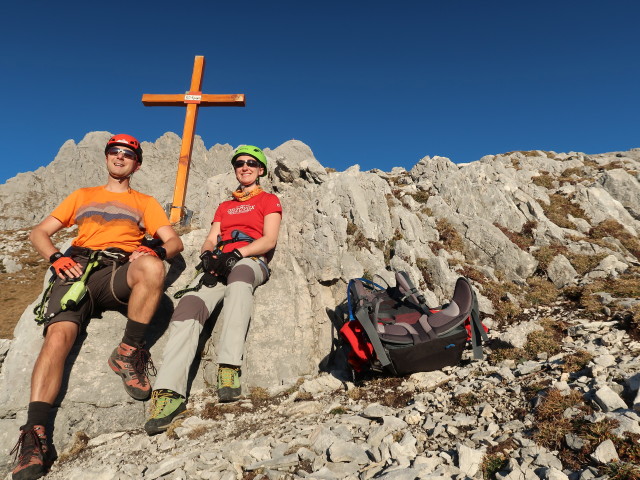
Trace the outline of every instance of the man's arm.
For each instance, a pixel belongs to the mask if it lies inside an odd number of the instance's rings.
[[[171,258],[184,250],[183,244],[180,238],[172,227],[168,225],[166,225],[159,228],[156,232],[156,236],[163,242],[162,247],[166,253],[165,259]],[[129,262],[132,262],[141,256],[148,255],[155,255],[150,249],[143,247],[139,247],[139,249],[131,253],[129,257]]]
[[[51,240],[51,236],[63,228],[65,226],[58,219],[52,216],[48,216],[30,232],[29,238],[32,244],[39,254],[48,261],[52,255],[59,251]],[[66,276],[58,272],[58,276],[63,279],[68,277],[75,278],[81,276],[83,269],[81,265],[74,262],[76,264],[65,270]]]
[[[163,247],[166,251],[166,258],[171,258],[184,250],[183,242],[175,231],[172,226],[163,226],[157,230],[156,234],[163,242]]]

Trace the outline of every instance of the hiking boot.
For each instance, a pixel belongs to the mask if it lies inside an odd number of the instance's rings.
[[[19,439],[10,454],[14,454],[18,459],[18,465],[13,469],[12,476],[12,480],[32,480],[40,478],[45,475],[50,464],[50,454],[44,426],[40,425],[36,425],[28,428],[22,427]]]
[[[157,434],[166,431],[170,424],[186,410],[185,400],[180,394],[168,389],[160,389],[153,391],[151,399],[150,416],[144,426],[145,430],[149,436]]]
[[[241,374],[240,367],[229,365],[220,365],[218,371],[218,391],[217,391],[220,402],[232,402],[238,400],[241,394],[240,376]]]
[[[115,373],[121,376],[123,381],[126,392],[133,398],[137,400],[147,400],[151,393],[151,388],[148,376],[149,373],[156,375],[156,370],[151,359],[150,351],[141,347],[136,348],[123,343],[114,349],[107,363]]]

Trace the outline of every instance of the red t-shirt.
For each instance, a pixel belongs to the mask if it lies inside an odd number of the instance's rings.
[[[273,213],[278,213],[282,214],[282,209],[279,198],[276,195],[265,192],[263,192],[243,202],[234,199],[221,203],[217,209],[214,216],[213,222],[220,222],[221,226],[221,236],[223,241],[231,239],[233,230],[238,230],[255,239],[263,237],[264,216]],[[239,248],[250,243],[245,241],[240,241],[227,244],[223,248],[223,252],[229,252],[236,248]]]

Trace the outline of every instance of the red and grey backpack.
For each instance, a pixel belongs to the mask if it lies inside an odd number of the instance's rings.
[[[477,297],[469,281],[461,276],[456,283],[452,300],[447,304],[434,308],[428,307],[423,296],[414,286],[406,272],[396,272],[396,287],[384,287],[370,280],[362,278],[351,279],[347,288],[347,304],[348,316],[340,329],[341,336],[349,345],[348,361],[356,372],[371,369],[397,375],[403,375],[424,371],[431,371],[459,363],[467,341],[471,341],[474,359],[482,358],[482,339],[488,340],[486,327],[480,322]]]

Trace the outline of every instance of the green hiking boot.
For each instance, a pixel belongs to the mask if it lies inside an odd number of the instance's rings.
[[[219,365],[218,372],[218,395],[219,401],[223,403],[236,401],[240,398],[241,392],[240,378],[241,374],[240,367],[231,365]]]
[[[165,389],[160,389],[152,391],[151,399],[150,416],[144,426],[145,430],[149,436],[157,434],[166,431],[170,424],[182,413],[186,410],[185,399],[179,394],[171,390]]]

